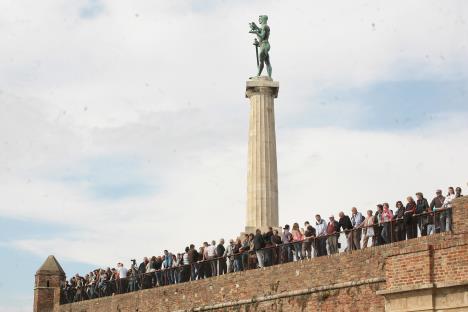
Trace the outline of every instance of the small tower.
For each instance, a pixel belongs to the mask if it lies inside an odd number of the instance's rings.
[[[59,303],[60,299],[60,288],[66,277],[62,268],[54,256],[50,255],[36,273],[35,277],[34,300],[34,312],[52,312],[55,304]]]

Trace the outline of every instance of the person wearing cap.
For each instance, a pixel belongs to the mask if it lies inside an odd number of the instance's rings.
[[[422,237],[427,235],[427,229],[428,219],[426,214],[430,207],[427,201],[424,197],[422,192],[418,192],[415,194],[417,198],[416,205],[417,224]]]
[[[438,233],[442,231],[445,231],[445,214],[443,217],[441,212],[439,211],[443,209],[443,204],[445,200],[445,198],[442,194],[442,190],[438,189],[436,192],[436,195],[432,200],[429,206],[430,210],[434,212],[434,221],[435,232]]]

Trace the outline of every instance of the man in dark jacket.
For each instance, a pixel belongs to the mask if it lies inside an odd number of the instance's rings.
[[[274,230],[271,239],[272,246],[276,247],[273,249],[272,256],[272,264],[277,264],[281,262],[281,249],[280,245],[282,245],[282,239],[278,232],[278,230]]]
[[[339,215],[339,219],[338,223],[340,231],[343,230],[345,233],[347,241],[347,246],[345,250],[346,251],[351,251],[353,246],[352,242],[352,238],[351,231],[353,228],[353,226],[349,217],[350,216],[345,215],[344,212],[340,212]]]
[[[256,253],[258,262],[258,265],[261,269],[264,265],[264,252],[263,247],[264,249],[265,243],[263,237],[260,230],[258,228],[255,235],[253,239],[253,249]]]
[[[374,215],[374,237],[375,241],[374,242],[374,246],[383,245],[384,243],[383,239],[381,234],[383,229],[383,223],[382,225],[383,219],[382,221],[383,205],[378,203],[376,212]]]
[[[196,280],[197,274],[197,264],[199,256],[199,254],[194,245],[192,243],[189,247],[188,255],[188,259],[191,269],[191,280]]]
[[[218,259],[218,275],[226,274],[227,271],[226,258],[224,254],[225,254],[225,250],[224,243],[225,243],[224,239],[220,239],[219,243],[216,248],[216,252]]]
[[[140,277],[141,282],[141,288],[144,289],[148,288],[149,286],[148,280],[149,280],[146,274],[146,267],[149,262],[148,258],[146,257],[144,257],[142,264],[141,262],[138,269],[138,273]]]
[[[264,242],[265,242],[264,259],[264,264],[265,266],[269,266],[273,264],[273,242],[272,244],[273,228],[269,227],[267,232],[263,234]]]

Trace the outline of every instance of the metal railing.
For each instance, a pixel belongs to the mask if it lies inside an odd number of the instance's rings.
[[[68,285],[62,287],[60,304],[64,304],[131,292],[145,289],[187,282],[235,272],[253,269],[264,266],[268,266],[344,252],[405,240],[427,235],[451,230],[451,208],[416,214],[407,214],[400,218],[395,217],[389,221],[367,226],[363,225],[355,228],[324,235],[305,238],[304,240],[281,244],[268,243],[265,248],[240,252],[230,255],[199,261],[189,264],[157,270],[140,274],[134,265],[130,270],[127,278],[103,278],[99,276],[92,282],[80,280],[74,285]],[[344,238],[345,246],[340,247],[339,237]]]

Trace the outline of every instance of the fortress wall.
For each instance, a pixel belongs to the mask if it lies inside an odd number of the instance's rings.
[[[438,311],[437,305],[445,308],[462,307],[468,309],[468,235],[466,231],[466,218],[455,223],[453,233],[444,233],[377,247],[308,260],[220,276],[207,279],[70,304],[54,306],[56,312],[141,311],[350,311]],[[454,213],[454,217],[465,214],[468,207],[468,199],[458,200]]]

